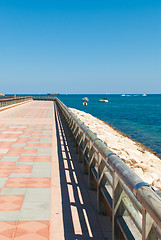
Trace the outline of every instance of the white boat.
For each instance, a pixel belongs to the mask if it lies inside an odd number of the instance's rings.
[[[108,103],[109,101],[106,99],[100,99],[99,102],[104,102]]]
[[[87,104],[87,102],[83,102],[83,105],[86,106]]]
[[[142,95],[143,96],[147,96],[144,92]]]
[[[123,94],[121,96],[125,97],[127,95]]]
[[[82,100],[87,102],[88,101],[90,100],[86,97],[85,97],[83,98],[82,99]]]

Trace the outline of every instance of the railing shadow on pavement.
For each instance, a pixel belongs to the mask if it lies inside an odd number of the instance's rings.
[[[56,126],[57,138],[58,151],[59,165],[60,177],[62,200],[63,219],[64,229],[64,236],[66,240],[74,240],[76,239],[81,240],[96,239],[94,240],[108,239],[112,239],[112,229],[111,225],[110,218],[107,216],[100,215],[96,213],[97,206],[96,205],[96,192],[88,190],[88,182],[84,179],[88,177],[83,174],[83,176],[80,167],[80,163],[78,159],[78,156],[75,151],[67,130],[64,123],[61,118],[58,111],[55,111]],[[107,229],[103,233],[102,228],[105,228],[108,223]]]

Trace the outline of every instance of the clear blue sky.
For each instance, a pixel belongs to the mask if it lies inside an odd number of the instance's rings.
[[[161,0],[55,0],[0,0],[0,93],[44,93],[49,92],[72,93],[161,93]]]

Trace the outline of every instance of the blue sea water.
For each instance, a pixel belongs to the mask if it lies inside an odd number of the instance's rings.
[[[105,95],[101,94],[101,95],[96,94],[76,95],[72,94],[66,95],[61,95],[61,94],[57,96],[61,101],[69,107],[75,108],[86,112],[91,114],[96,117],[112,125],[135,140],[149,147],[154,151],[161,157],[161,94],[149,95],[145,97],[138,95],[131,95],[124,97],[120,95],[109,94]],[[88,97],[89,101],[87,106],[83,106],[82,97]],[[102,103],[97,100],[101,99],[106,97],[110,101],[107,103]]]
[[[124,97],[120,95],[115,95],[109,94],[107,95],[59,95],[59,99],[65,103],[69,107],[73,107],[91,114],[96,117],[112,125],[135,140],[149,147],[154,151],[161,157],[161,95],[148,95],[144,97],[140,95],[131,95]],[[82,97],[88,97],[89,101],[87,106],[83,106]],[[104,103],[97,101],[100,99],[105,97],[110,101],[108,103]]]

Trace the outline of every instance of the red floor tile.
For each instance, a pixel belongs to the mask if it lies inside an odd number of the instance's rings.
[[[16,142],[17,143],[27,143],[30,138],[28,137],[19,137]]]
[[[4,155],[9,156],[20,156],[22,154],[33,154],[37,153],[38,150],[36,149],[25,149],[22,147],[18,148],[20,147],[16,147],[12,148]]]
[[[19,162],[51,162],[51,159],[53,159],[49,156],[21,156],[18,161]]]
[[[11,240],[14,238],[12,238],[16,228],[16,221],[0,221],[0,240]]]
[[[3,157],[4,155],[5,157],[5,153],[0,153],[0,161]]]
[[[23,203],[24,197],[24,195],[0,195],[0,211],[17,211],[21,210],[21,207]]]
[[[11,173],[31,173],[32,171],[32,167],[34,166],[28,165],[17,165],[17,167],[15,162],[11,163],[13,162],[0,162],[0,177],[9,177]]]
[[[18,167],[17,165],[13,171],[13,173],[31,173],[32,171],[33,166],[29,165],[18,165]]]
[[[18,224],[17,229],[15,233],[15,235],[14,240],[49,240],[49,221],[20,221]]]
[[[44,138],[42,137],[50,138],[53,136],[51,135],[38,135],[36,134],[31,136],[33,137]]]
[[[4,149],[11,148],[11,146],[16,142],[0,142],[0,149]]]
[[[52,147],[52,143],[29,143],[25,146],[28,147]]]
[[[16,138],[20,135],[22,134],[17,133],[19,134],[12,134],[4,133],[0,133],[0,138]]]
[[[0,162],[0,169],[4,167],[11,167],[16,165],[16,163],[14,162]]]
[[[11,171],[8,170],[7,172],[7,170],[5,171],[0,170],[0,178],[6,178],[10,176],[11,172]]]
[[[26,154],[36,154],[38,150],[36,149],[24,149],[23,153]]]
[[[14,169],[16,165],[16,163],[6,162],[0,162],[0,177],[8,177],[9,175]]]
[[[10,148],[6,155],[8,155],[13,156],[11,155],[15,156],[18,156],[22,153],[24,152],[24,147],[13,147],[11,148]]]
[[[30,135],[34,132],[32,131],[30,131],[26,130],[22,133],[26,135]]]
[[[39,142],[40,140],[40,138],[31,138],[27,141],[30,142]]]
[[[8,126],[7,131],[14,131],[19,132],[19,131],[23,132],[24,130],[24,128],[15,128],[17,127],[13,128],[9,127]]]
[[[51,184],[51,179],[49,178],[44,177],[44,178],[37,177],[33,178],[32,177],[30,178],[23,178],[20,177],[16,178],[8,178],[8,179],[4,187],[7,188],[50,188]]]
[[[42,134],[42,131],[38,130],[35,130],[31,133],[34,134]]]

